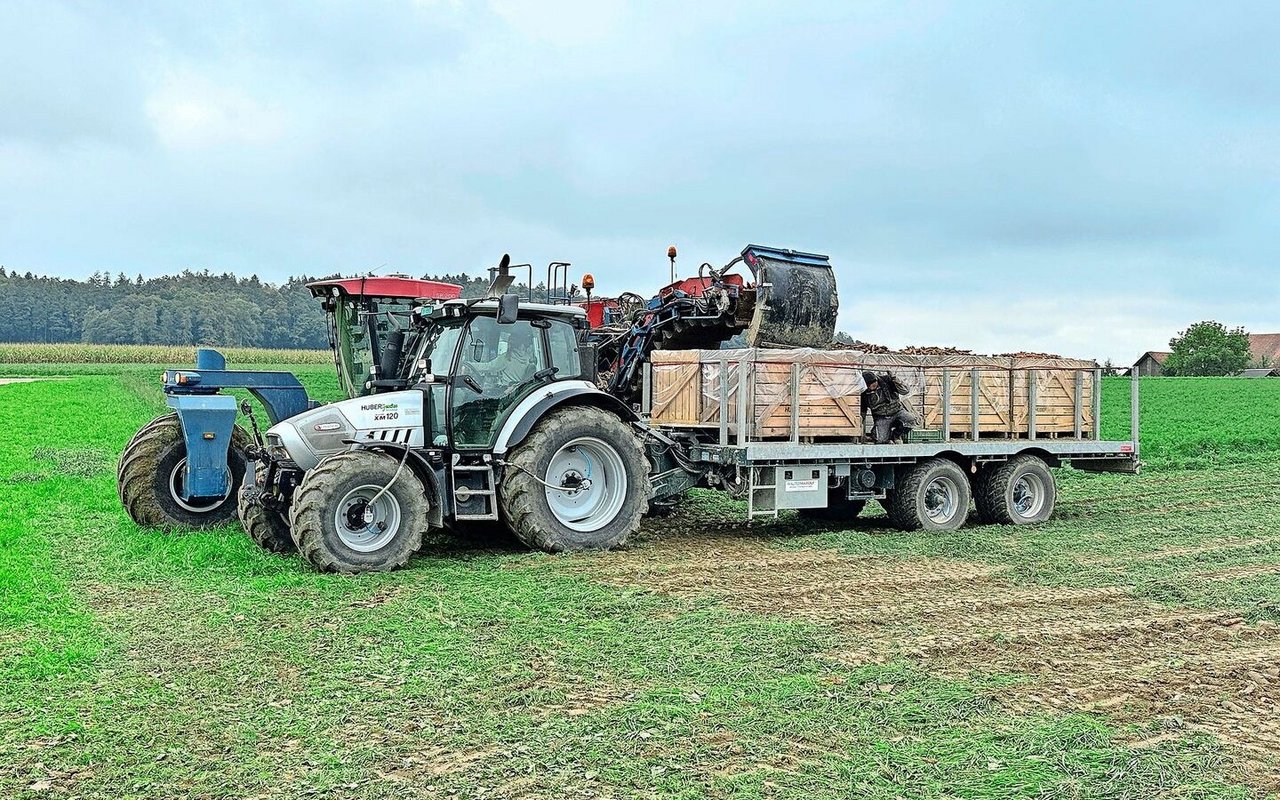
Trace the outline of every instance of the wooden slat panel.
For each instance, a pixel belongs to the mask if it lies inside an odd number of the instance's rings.
[[[753,386],[747,399],[747,417],[751,422],[751,435],[758,438],[784,438],[791,435],[791,362],[799,362],[799,437],[858,437],[863,434],[859,391],[862,368],[891,373],[913,390],[905,400],[922,418],[922,427],[940,431],[948,420],[954,438],[972,431],[970,370],[978,369],[978,425],[984,436],[1027,437],[1033,413],[1038,435],[1058,437],[1074,433],[1075,373],[1082,369],[1082,435],[1093,432],[1094,363],[1067,360],[1005,359],[974,357],[873,356],[845,351],[736,350],[732,351],[658,351],[653,358],[654,373],[652,418],[655,424],[716,427],[720,419],[720,359],[728,359],[729,427],[735,429],[739,373],[747,374]],[[949,408],[943,408],[943,370],[949,370]],[[1029,409],[1030,381],[1036,381],[1036,409]]]

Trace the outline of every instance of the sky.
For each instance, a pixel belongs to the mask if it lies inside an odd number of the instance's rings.
[[[1258,333],[1280,330],[1280,9],[1272,2],[777,2],[457,1],[146,3],[0,0],[0,265],[79,279],[101,270],[148,276],[205,268],[279,281],[298,274],[481,272],[508,251],[518,263],[565,260],[596,277],[598,295],[655,291],[668,279],[667,245],[679,246],[681,273],[728,262],[749,242],[830,254],[838,274],[841,330],[885,345],[949,344],[986,352],[1034,350],[1129,363],[1195,321],[1214,318]]]

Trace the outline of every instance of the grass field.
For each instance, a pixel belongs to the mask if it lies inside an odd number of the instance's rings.
[[[0,415],[10,436],[0,461],[0,797],[163,797],[1250,797],[1280,788],[1280,669],[1280,474],[1280,381],[1145,380],[1143,451],[1152,466],[1139,478],[1064,472],[1058,518],[1036,529],[973,527],[948,535],[896,533],[874,513],[850,526],[818,527],[790,518],[746,528],[739,507],[714,494],[697,494],[675,517],[646,522],[629,551],[562,558],[524,552],[501,536],[434,538],[406,572],[350,578],[309,573],[298,560],[261,553],[235,528],[175,536],[137,529],[115,499],[114,461],[127,439],[163,407],[154,365],[14,364],[0,375],[70,375],[70,379],[0,385]],[[1111,381],[1104,396],[1107,433],[1127,427],[1127,382]],[[330,366],[293,368],[322,399],[338,394]]]

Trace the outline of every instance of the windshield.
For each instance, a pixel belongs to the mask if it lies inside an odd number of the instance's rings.
[[[409,384],[415,383],[425,373],[429,371],[436,374],[447,374],[451,368],[454,352],[462,330],[461,320],[447,323],[430,322],[418,335],[416,344],[410,345],[413,358],[406,359],[404,376]],[[418,365],[426,361],[426,369],[419,369]]]

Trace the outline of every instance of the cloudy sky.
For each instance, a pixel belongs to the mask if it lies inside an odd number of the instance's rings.
[[[481,271],[506,250],[523,261],[567,260],[596,275],[599,292],[654,291],[667,277],[666,246],[679,245],[684,268],[728,261],[749,241],[831,254],[838,268],[842,328],[873,342],[956,344],[984,351],[1034,349],[1127,362],[1191,322],[1211,317],[1259,331],[1280,331],[1280,11],[1275,3],[955,2],[638,2],[534,0],[266,3],[0,2],[0,262],[12,269],[78,277],[100,270],[151,275],[203,267],[271,278],[336,271]]]

